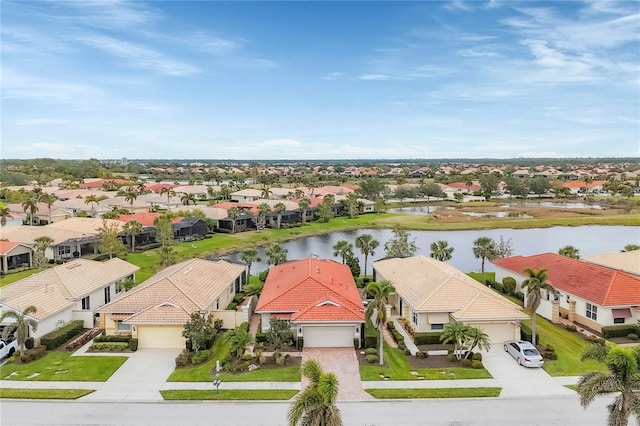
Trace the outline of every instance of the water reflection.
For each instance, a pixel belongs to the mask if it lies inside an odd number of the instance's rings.
[[[415,215],[425,215],[430,214],[438,210],[453,210],[456,208],[449,206],[444,206],[437,205],[433,206],[416,206],[397,208],[391,208],[386,211],[393,213],[401,213]]]
[[[543,207],[556,208],[579,209],[601,209],[602,207],[597,204],[589,204],[578,202],[510,202],[503,205],[502,207]]]

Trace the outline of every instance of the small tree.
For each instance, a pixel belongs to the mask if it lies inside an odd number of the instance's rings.
[[[430,247],[431,248],[431,252],[430,256],[435,259],[441,261],[447,261],[452,258],[452,254],[455,249],[449,246],[447,240],[439,240],[439,241],[432,243]]]
[[[109,254],[109,258],[113,258],[113,256],[124,256],[126,253],[126,249],[123,243],[118,236],[120,231],[119,224],[115,222],[108,223],[106,219],[103,219],[102,227],[98,228],[100,239],[98,243],[98,248],[101,253]]]
[[[261,261],[261,259],[258,254],[258,250],[254,248],[249,248],[241,251],[240,259],[247,265],[248,271],[248,276],[250,276],[251,267],[253,263]]]
[[[253,338],[245,326],[241,325],[233,329],[229,330],[225,333],[224,337],[230,346],[230,352],[238,358],[242,357],[247,346],[253,342]]]
[[[279,351],[293,344],[293,333],[290,325],[286,321],[274,318],[269,321],[270,327],[266,334],[267,345],[275,351]]]
[[[28,316],[37,312],[37,308],[34,305],[27,306],[21,313],[7,310],[0,316],[0,322],[1,322],[8,318],[12,318],[16,321],[5,328],[2,336],[5,340],[9,335],[9,334],[15,330],[16,334],[16,339],[19,346],[21,355],[24,355],[25,351],[25,343],[29,335],[29,328],[36,332],[38,323],[33,319]]]
[[[134,220],[128,222],[123,226],[123,230],[126,235],[130,237],[131,245],[131,252],[133,253],[135,250],[135,240],[136,236],[143,232],[143,225],[138,222]]]
[[[211,340],[215,332],[212,313],[207,316],[198,311],[192,313],[189,321],[185,323],[182,335],[184,337],[191,343],[191,347],[194,352],[197,352],[202,349],[206,349],[207,342]]]
[[[485,275],[485,260],[492,260],[496,258],[497,254],[496,255],[497,248],[494,240],[488,237],[480,237],[474,241],[473,253],[476,258],[480,258],[482,262],[481,264],[482,282],[485,283],[484,273]]]
[[[558,254],[567,257],[574,259],[580,259],[580,254],[578,249],[570,245],[568,245],[559,249]]]
[[[384,247],[386,256],[389,257],[399,257],[401,258],[414,256],[418,249],[415,243],[415,238],[411,240],[409,231],[401,229],[400,227],[396,226],[393,230],[393,237],[385,243]]]
[[[34,240],[35,245],[34,246],[35,251],[34,256],[34,263],[36,267],[40,270],[45,270],[47,263],[47,259],[45,255],[47,249],[53,244],[54,240],[47,236],[41,236]]]

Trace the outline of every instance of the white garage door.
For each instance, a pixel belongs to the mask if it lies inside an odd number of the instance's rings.
[[[487,324],[478,323],[472,325],[483,330],[489,336],[491,344],[501,344],[507,340],[512,340],[518,338],[515,334],[516,327],[513,324],[505,323]]]
[[[138,325],[138,346],[141,348],[185,348],[185,338],[182,336],[183,326],[142,326]]]
[[[354,347],[355,326],[303,326],[304,347]]]

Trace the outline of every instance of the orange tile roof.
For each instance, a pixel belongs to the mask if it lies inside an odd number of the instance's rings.
[[[5,255],[20,243],[16,242],[4,241],[0,241],[0,255]]]
[[[256,308],[256,312],[266,312],[293,313],[292,320],[307,321],[364,321],[363,307],[361,299],[348,266],[329,260],[308,258],[278,265],[271,268]]]
[[[537,270],[545,267],[548,272],[548,281],[556,290],[574,295],[603,306],[640,305],[640,279],[629,274],[613,269],[574,259],[554,253],[546,253],[527,257],[517,256],[491,261],[495,265],[525,276],[524,269],[528,267]]]

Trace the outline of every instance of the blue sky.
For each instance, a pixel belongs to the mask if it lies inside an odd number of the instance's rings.
[[[2,1],[1,158],[184,158],[252,160],[259,159],[354,159],[471,158],[640,156],[640,5],[637,1],[563,2],[557,1],[289,2]]]

